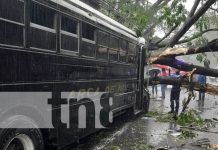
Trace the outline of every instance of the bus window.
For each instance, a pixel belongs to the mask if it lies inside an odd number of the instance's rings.
[[[119,39],[118,38],[114,36],[110,36],[110,40],[109,51],[109,59],[113,61],[118,61],[118,57],[119,43]]]
[[[134,55],[128,55],[128,62],[131,63],[135,64],[136,62],[136,56]]]
[[[31,33],[30,36],[31,37],[30,42],[30,47],[33,48],[37,48],[41,49],[50,50],[56,51],[56,31],[55,27],[56,21],[55,17],[56,15],[55,11],[51,9],[41,5],[34,3],[32,3],[31,15],[30,32]]]
[[[100,30],[98,30],[97,38],[98,40],[98,47],[96,53],[96,57],[102,59],[106,59],[107,61],[108,57],[108,50],[109,38],[109,34]]]
[[[89,24],[83,22],[82,25],[82,38],[89,39],[87,40],[95,41],[95,29],[97,29],[93,26]]]
[[[135,64],[136,62],[136,45],[132,43],[129,43],[128,48],[128,63],[132,63]]]
[[[9,45],[22,46],[23,44],[23,26],[21,26],[11,23],[3,21],[0,20],[0,44],[5,44]]]
[[[96,57],[102,59],[108,59],[108,48],[107,47],[99,46],[98,46],[96,54]]]
[[[109,38],[109,34],[108,34],[104,32],[99,30],[98,33],[98,37],[97,35],[98,40],[98,44],[104,46],[108,46]]]
[[[95,32],[96,28],[93,26],[89,24],[82,22],[82,37],[81,52],[80,50],[81,54],[82,55],[91,57],[95,57],[96,44],[95,41]]]
[[[61,19],[61,49],[64,50],[68,50],[77,52],[78,50],[78,22],[74,20],[64,16],[62,16]]]
[[[24,23],[24,2],[20,0],[0,0],[0,18],[2,18],[13,21],[17,22]]]
[[[119,39],[114,36],[110,36],[110,43],[109,47],[117,50],[119,49]]]
[[[41,6],[38,4],[33,3],[32,6],[31,21],[33,23],[46,27],[53,29],[55,28],[55,20],[54,22],[55,15],[55,11],[50,9],[43,6]]]
[[[124,62],[126,62],[126,52],[121,50],[119,53],[119,61]]]
[[[120,49],[124,51],[127,51],[127,41],[123,39],[120,39]]]
[[[95,57],[95,48],[96,50],[95,46],[96,48],[95,44],[94,44],[87,42],[82,42],[81,51],[81,55],[92,57]]]
[[[109,59],[113,61],[118,61],[118,51],[113,50],[109,50],[109,56],[110,58]]]
[[[24,36],[23,37],[24,31],[24,3],[23,1],[13,0],[0,0],[0,44],[3,44],[17,46],[23,46]]]
[[[61,18],[61,30],[74,34],[77,34],[78,26],[78,22],[67,17],[63,16]]]
[[[136,53],[136,45],[131,43],[129,43],[128,53],[131,54],[129,53],[134,54]]]

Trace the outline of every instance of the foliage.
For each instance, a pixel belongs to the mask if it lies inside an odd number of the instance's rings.
[[[175,119],[173,117],[174,115],[169,113],[168,114],[164,114],[161,116],[156,117],[156,120],[160,122],[175,122]]]
[[[151,145],[147,145],[143,143],[139,142],[141,143],[135,143],[133,147],[133,148],[130,149],[132,150],[150,150],[155,149],[155,147]]]
[[[107,15],[111,17],[117,21],[136,31],[137,35],[140,36],[141,36],[143,31],[147,24],[148,18],[147,10],[149,2],[148,4],[146,0],[131,1],[133,0],[106,0],[106,6],[102,6],[101,11]]]
[[[177,137],[181,139],[186,139],[191,138],[191,139],[197,136],[197,134],[189,130],[182,130],[181,132],[183,133]]]
[[[186,113],[181,113],[178,118],[177,121],[178,124],[182,126],[187,126],[191,125],[198,126],[203,126],[205,124],[205,120],[200,117],[200,116],[196,111],[196,110],[191,109],[185,112]]]
[[[177,26],[181,24],[186,18],[187,11],[184,6],[184,1],[176,0],[174,0],[170,6],[167,6],[167,5],[163,7],[164,8],[160,10],[160,14],[161,14],[159,19],[166,25],[170,28],[174,26]]]
[[[122,149],[118,146],[112,146],[111,145],[110,150],[120,150]]]
[[[153,111],[149,111],[147,115],[147,116],[151,117],[155,117],[160,115],[158,111],[156,110],[151,110]]]
[[[200,53],[202,54],[198,54],[196,57],[196,60],[200,62],[201,63],[203,63],[206,68],[209,68],[210,66],[210,61],[207,57],[206,53]]]

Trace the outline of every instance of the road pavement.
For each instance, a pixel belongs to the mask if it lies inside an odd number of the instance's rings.
[[[192,139],[183,139],[183,140],[176,138],[170,134],[169,135],[169,130],[175,130],[179,128],[179,126],[175,124],[171,123],[166,123],[158,122],[153,118],[143,115],[126,121],[124,117],[123,119],[125,121],[116,124],[116,126],[111,129],[100,132],[87,138],[80,144],[75,149],[106,150],[142,150],[146,149],[145,147],[152,149],[157,149],[161,147],[168,147],[168,149],[188,149],[197,150],[206,149],[198,146],[193,146],[190,144],[196,141],[196,140],[204,138],[208,138],[211,144],[218,144],[218,134],[213,133],[201,132],[197,132],[198,136]],[[209,95],[206,94],[205,103],[201,108],[198,100],[198,92],[197,94],[196,100],[193,100],[190,102],[189,109],[192,108],[198,111],[201,116],[206,119],[218,118],[218,97]],[[170,109],[170,99],[169,101],[171,87],[170,89],[170,85],[166,90],[166,98],[161,100],[160,95],[161,97],[160,87],[158,87],[158,95],[151,99],[150,104],[150,112],[156,110],[160,113],[167,113]],[[187,98],[187,93],[185,89],[182,89],[180,99],[180,107],[182,104],[182,100]],[[214,127],[213,131],[218,131],[218,127]],[[181,112],[181,106],[180,109]]]

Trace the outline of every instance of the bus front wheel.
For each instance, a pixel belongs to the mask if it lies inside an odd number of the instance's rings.
[[[12,126],[10,125],[7,127],[3,129],[0,130],[2,130],[0,133],[0,141],[1,145],[0,146],[0,150],[44,150],[43,138],[40,130],[29,120],[22,120],[21,118],[23,124],[29,123],[28,124],[28,125],[32,124],[31,126],[35,128],[12,128],[17,126],[12,125]],[[13,122],[13,124],[17,124],[19,122]],[[19,125],[21,125],[20,123]]]

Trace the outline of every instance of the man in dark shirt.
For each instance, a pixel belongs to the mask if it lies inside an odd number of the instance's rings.
[[[174,84],[176,85],[173,85],[171,91],[170,100],[171,106],[170,104],[171,109],[170,113],[173,113],[178,114],[179,108],[179,101],[181,88],[179,87],[182,85],[178,84]],[[176,71],[176,74],[172,75],[172,77],[179,78],[180,76],[179,71],[180,70]],[[176,105],[174,110],[174,107],[174,100]]]

